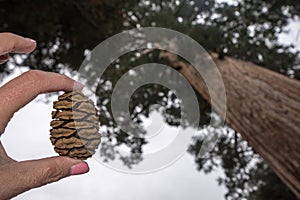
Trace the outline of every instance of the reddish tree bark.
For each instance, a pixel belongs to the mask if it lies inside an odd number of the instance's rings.
[[[224,82],[226,92],[227,106],[226,120],[232,128],[241,134],[248,142],[253,147],[256,152],[260,154],[274,171],[296,195],[300,199],[300,81],[292,79],[249,62],[247,62],[227,57],[219,60],[216,54],[211,55],[221,74]],[[206,100],[210,102],[210,96],[204,83],[201,77],[192,66],[175,58],[173,54],[167,53],[162,53],[161,56],[167,58],[171,63],[175,67],[182,73],[193,86]],[[221,106],[217,101],[214,109],[218,112]],[[217,87],[210,95],[218,95]]]

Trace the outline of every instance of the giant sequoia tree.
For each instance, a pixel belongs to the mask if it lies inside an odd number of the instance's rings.
[[[300,111],[300,82],[283,76],[250,63],[230,58],[219,59],[217,55],[213,54],[212,56],[220,71],[226,88],[227,104],[227,109],[226,120],[233,129],[239,132],[249,143],[268,163],[273,169],[293,191],[300,198],[300,175],[298,169],[300,161],[299,157]],[[220,92],[216,87],[213,91],[214,94],[209,94],[200,77],[196,70],[186,64],[175,59],[166,54],[165,57],[169,57],[173,66],[176,66],[195,88],[199,92],[210,102],[210,95],[215,95]],[[222,102],[218,102],[215,108],[217,112]],[[197,148],[191,150],[194,152]]]
[[[299,1],[239,0],[232,4],[218,3],[212,0],[179,1],[173,0],[141,0],[127,1],[101,0],[75,1],[49,0],[45,1],[31,0],[1,0],[0,5],[0,31],[8,31],[38,39],[38,49],[27,58],[11,60],[13,64],[0,68],[2,76],[11,72],[14,66],[28,66],[32,68],[63,73],[65,69],[76,71],[84,57],[85,49],[91,49],[100,42],[112,35],[124,30],[142,26],[156,26],[174,29],[190,36],[197,41],[208,51],[217,52],[219,57],[228,56],[252,62],[248,63],[230,58],[214,59],[223,75],[228,97],[228,124],[245,138],[255,151],[245,142],[237,132],[227,128],[228,136],[220,140],[215,149],[204,160],[196,157],[202,141],[196,138],[189,152],[194,155],[199,170],[210,171],[217,165],[222,166],[227,176],[218,180],[228,188],[227,199],[266,199],[266,195],[272,193],[271,199],[295,199],[294,195],[287,189],[267,165],[255,152],[260,153],[267,162],[293,191],[299,195],[299,175],[295,170],[299,164],[297,149],[299,129],[299,82],[262,69],[264,67],[299,80],[300,73],[298,53],[294,51],[292,46],[278,44],[278,35],[283,32],[289,20],[299,19],[300,5]],[[110,100],[111,91],[100,85],[97,90],[99,106],[105,110],[99,117],[100,122],[108,127],[108,141],[103,146],[103,157],[108,161],[117,157],[114,146],[124,144],[132,149],[133,157],[121,158],[128,167],[142,161],[142,156],[136,157],[135,153],[142,153],[142,147],[147,141],[140,138],[133,138],[119,130],[111,117]],[[125,55],[111,65],[111,69],[104,73],[103,84],[115,84],[119,77],[133,66],[143,63],[152,62],[168,63],[187,76],[186,64],[173,59],[158,51],[154,51],[138,57],[136,52]],[[164,105],[177,99],[165,88],[155,85],[142,87],[139,93],[148,95],[137,95],[132,97],[131,106],[134,120],[139,124],[141,116],[149,116],[149,105],[160,103]],[[203,115],[201,125],[205,127],[209,119],[203,111],[210,111],[209,98],[198,77],[185,76],[199,93],[198,99]],[[164,114],[167,123],[174,126],[178,125],[176,119],[180,118],[177,106],[171,106]],[[145,108],[136,113],[135,106]],[[194,126],[187,121],[185,126]],[[39,10],[38,13],[31,10]]]

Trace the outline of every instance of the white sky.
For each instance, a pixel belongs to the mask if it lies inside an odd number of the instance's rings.
[[[164,199],[180,200],[185,199],[195,200],[200,198],[204,200],[222,200],[226,189],[217,185],[217,178],[222,172],[212,173],[208,175],[198,172],[192,156],[187,153],[175,163],[169,167],[155,173],[140,175],[135,175],[125,174],[106,167],[98,162],[93,158],[88,160],[90,171],[88,174],[75,177],[71,177],[56,183],[32,190],[19,196],[15,199],[25,200],[44,199],[42,200],[62,199],[66,200],[83,199],[124,200],[141,199],[145,200]],[[51,117],[52,105],[34,101],[26,106],[17,113],[15,115],[9,124],[4,135],[3,134],[1,140],[10,157],[19,160],[37,159],[56,155],[50,142],[49,137],[49,133]],[[5,82],[13,77],[17,76],[18,71],[11,76],[6,78]],[[166,128],[165,132],[172,132],[175,130]],[[167,139],[167,137],[159,136],[160,137]],[[159,143],[156,143],[155,149]]]
[[[279,43],[283,44],[287,44],[288,45],[293,44],[295,47],[295,49],[300,50],[300,21],[291,21],[288,26],[287,26],[285,30],[289,32],[288,34],[281,34],[279,37]]]
[[[42,200],[62,199],[66,200],[83,199],[121,200],[144,199],[142,200],[165,199],[180,200],[184,199],[195,200],[201,199],[206,200],[219,200],[224,199],[225,188],[217,185],[216,178],[222,174],[221,170],[208,175],[198,172],[192,156],[186,154],[171,166],[163,170],[154,173],[141,175],[130,175],[115,171],[99,163],[93,158],[88,160],[90,171],[88,174],[69,178],[63,180],[25,193],[15,198],[19,200],[27,200],[44,199]],[[9,124],[4,135],[2,135],[1,140],[9,155],[13,158],[19,160],[37,159],[56,155],[50,142],[49,137],[49,133],[51,117],[52,105],[34,101],[19,111],[13,118]],[[294,43],[298,49],[300,49],[300,41],[299,36],[300,22],[292,22],[287,28],[292,32],[280,36],[279,42],[286,44]],[[2,84],[21,73],[19,68],[17,71],[10,76],[6,78]],[[166,136],[159,136],[166,139]],[[170,128],[169,131],[175,131]]]

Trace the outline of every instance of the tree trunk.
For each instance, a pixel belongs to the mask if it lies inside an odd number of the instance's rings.
[[[226,92],[227,106],[226,120],[232,128],[241,134],[248,142],[253,147],[256,152],[260,154],[274,171],[298,197],[300,200],[300,81],[295,80],[256,65],[252,63],[226,57],[220,60],[216,54],[211,55],[221,74],[224,82]],[[203,81],[195,69],[187,64],[176,59],[168,53],[164,53],[160,56],[168,58],[171,63],[182,73],[193,86],[206,100],[210,102],[210,97]],[[210,95],[217,95],[219,91],[215,91]],[[214,109],[218,112],[218,104]]]

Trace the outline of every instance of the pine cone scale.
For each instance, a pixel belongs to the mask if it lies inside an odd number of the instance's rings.
[[[63,94],[58,97],[58,101],[53,102],[53,108],[57,110],[52,111],[51,115],[53,120],[51,122],[52,129],[50,131],[50,141],[54,146],[54,150],[60,155],[82,160],[92,156],[95,152],[99,145],[101,140],[101,136],[99,132],[99,126],[98,121],[97,110],[94,105],[92,101],[87,98],[81,91],[75,91],[69,92]]]

